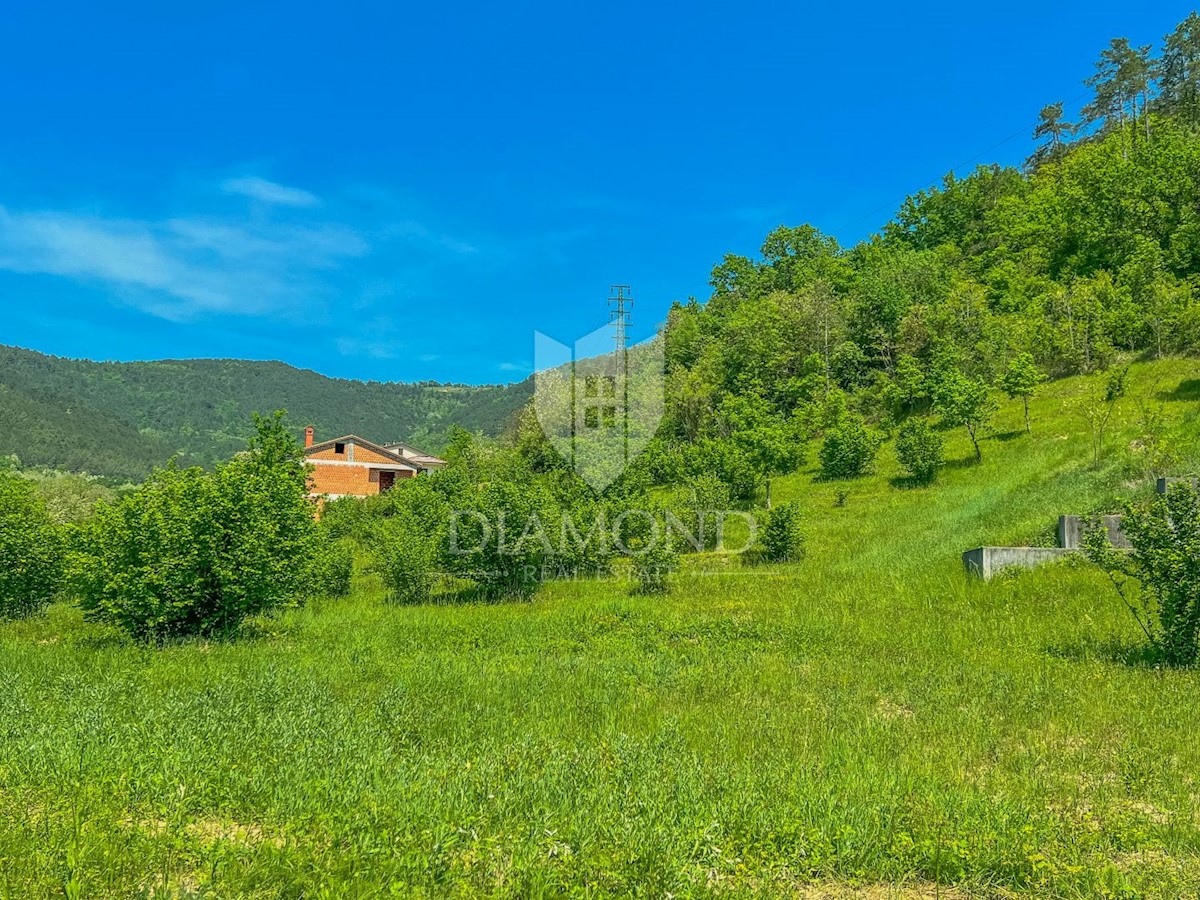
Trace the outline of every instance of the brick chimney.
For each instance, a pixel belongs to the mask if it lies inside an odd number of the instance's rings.
[[[312,447],[314,443],[315,430],[313,426],[307,426],[305,429],[305,442],[304,446],[307,448]]]

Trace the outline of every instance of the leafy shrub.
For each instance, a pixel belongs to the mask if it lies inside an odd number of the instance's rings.
[[[730,487],[715,475],[705,474],[690,478],[681,489],[682,496],[672,506],[671,513],[678,522],[673,526],[687,533],[678,550],[712,550],[716,548],[721,513],[729,508],[731,501]]]
[[[61,536],[33,485],[14,474],[0,470],[0,617],[9,618],[26,616],[43,610],[57,593],[62,573],[61,556],[62,547]]]
[[[895,446],[896,457],[901,467],[917,482],[927,484],[935,480],[939,469],[943,465],[944,458],[942,438],[931,428],[925,419],[909,419],[900,427]]]
[[[848,479],[862,476],[869,471],[880,443],[878,437],[869,432],[862,421],[847,417],[843,422],[829,429],[822,444],[819,456],[822,474],[826,479]]]
[[[302,598],[316,539],[313,507],[307,496],[308,471],[302,449],[286,431],[280,413],[271,419],[256,418],[257,434],[246,451],[209,473],[199,468],[161,470],[130,495],[114,503],[102,504],[96,516],[80,529],[80,549],[74,559],[74,580],[82,608],[90,619],[109,622],[140,639],[157,640],[179,635],[208,635],[231,632],[247,618]]]
[[[1107,572],[1149,640],[1169,666],[1193,666],[1200,655],[1200,492],[1185,483],[1171,485],[1165,496],[1158,496],[1147,506],[1126,505],[1122,528],[1133,549],[1126,553],[1110,546],[1104,527],[1089,531],[1085,538],[1085,546],[1089,557]]]
[[[376,524],[372,542],[376,556],[376,566],[393,602],[414,604],[427,602],[431,596],[435,581],[435,565],[438,547],[435,539],[423,532],[420,526],[412,516],[407,514],[388,518]]]
[[[325,503],[320,513],[321,527],[332,539],[350,538],[365,541],[369,533],[371,524],[377,516],[366,500],[354,497],[343,497]]]
[[[804,557],[805,539],[801,529],[801,517],[799,505],[795,503],[786,503],[775,507],[769,512],[761,534],[763,554],[767,560],[778,562],[798,562]]]
[[[549,529],[555,543],[553,560],[548,573],[567,577],[610,575],[614,549],[611,542],[610,513],[604,504],[592,502],[578,502],[568,510],[563,511],[557,527]]]
[[[708,438],[702,438],[681,446],[684,472],[691,477],[714,476],[727,485],[732,496],[740,500],[748,500],[754,497],[759,485],[759,478],[753,462],[742,448],[727,441]]]
[[[557,512],[552,502],[535,483],[497,481],[486,484],[469,498],[469,502],[453,512],[453,525],[444,548],[444,560],[449,570],[475,581],[487,596],[527,596],[536,588],[548,563],[553,562],[553,544],[548,527],[557,521]]]
[[[852,389],[858,386],[868,368],[868,360],[866,354],[858,345],[851,341],[846,341],[835,347],[830,360],[830,371],[835,381],[842,387],[846,389]]]
[[[351,545],[344,539],[334,539],[327,533],[322,533],[321,539],[315,542],[313,554],[310,560],[305,590],[306,596],[310,598],[326,597],[330,598],[343,597],[350,593],[352,580],[354,555]]]
[[[631,553],[631,568],[634,581],[632,593],[648,595],[660,595],[668,593],[670,589],[669,576],[679,569],[679,554],[673,534],[661,527],[657,535],[647,539]]]

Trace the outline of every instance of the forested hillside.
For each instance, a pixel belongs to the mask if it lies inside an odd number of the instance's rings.
[[[183,463],[208,465],[245,447],[253,413],[287,408],[293,427],[311,424],[325,437],[354,432],[375,440],[400,440],[439,450],[451,425],[495,434],[530,395],[532,384],[481,386],[363,382],[335,379],[280,363],[227,360],[193,360],[120,363],[64,359],[0,345],[0,456],[16,454],[22,463],[138,480],[176,454]]]
[[[1200,17],[1193,13],[1165,39],[1159,54],[1117,38],[1102,54],[1088,83],[1093,95],[1076,123],[1066,122],[1061,102],[1043,107],[1033,136],[1041,143],[1022,169],[986,166],[910,196],[890,222],[870,239],[848,249],[810,225],[778,228],[767,236],[759,258],[729,255],[713,270],[711,298],[673,306],[665,331],[668,385],[666,426],[647,462],[660,482],[713,471],[748,493],[747,471],[762,477],[793,469],[806,440],[871,424],[889,429],[933,411],[945,427],[986,428],[989,408],[1004,395],[1027,396],[1041,380],[1100,371],[1126,358],[1196,353],[1200,346]]]

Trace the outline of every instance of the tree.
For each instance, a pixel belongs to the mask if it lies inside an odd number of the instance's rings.
[[[557,522],[556,509],[546,491],[535,483],[508,475],[483,484],[449,515],[451,522],[441,561],[449,572],[475,581],[484,595],[493,598],[510,597],[525,598],[536,590],[554,556],[553,536]]]
[[[665,523],[659,520],[653,532],[644,538],[633,541],[630,554],[630,563],[633,582],[631,593],[641,595],[662,595],[670,592],[670,576],[680,568],[680,560],[674,532],[667,528]]]
[[[898,462],[917,483],[928,484],[934,481],[944,460],[943,442],[940,436],[931,428],[925,419],[914,418],[907,421],[900,427],[896,442],[895,449]]]
[[[794,422],[775,413],[763,398],[752,394],[729,397],[722,405],[721,412],[727,436],[731,444],[740,449],[765,487],[765,503],[767,508],[771,508],[771,481],[774,476],[792,471],[803,461],[804,446]]]
[[[1095,90],[1095,99],[1082,111],[1087,124],[1100,124],[1103,133],[1124,129],[1127,121],[1137,124],[1139,120],[1144,120],[1148,135],[1149,124],[1148,113],[1152,68],[1150,58],[1150,45],[1134,49],[1126,38],[1112,39],[1109,47],[1105,49],[1096,65],[1097,72],[1085,82]]]
[[[57,593],[62,573],[61,557],[62,549],[61,536],[32,484],[13,472],[0,469],[0,618],[23,617],[43,610]]]
[[[1027,433],[1031,433],[1029,402],[1040,384],[1046,377],[1037,367],[1031,354],[1026,352],[1020,354],[1012,359],[998,384],[1010,399],[1022,398]]]
[[[389,592],[389,599],[396,603],[415,604],[426,602],[432,593],[435,581],[435,567],[438,557],[440,538],[421,526],[414,516],[406,510],[399,515],[383,519],[375,524],[372,539],[375,556],[375,567]]]
[[[95,517],[79,529],[79,551],[73,559],[74,583],[87,618],[114,624],[141,640],[160,640],[174,636],[223,634],[235,630],[246,618],[304,598],[317,538],[314,508],[308,497],[308,469],[303,450],[287,431],[281,414],[255,418],[256,434],[246,450],[210,473],[200,468],[160,470],[133,493],[113,503],[102,503]]]
[[[1120,402],[1126,394],[1128,366],[1112,370],[1105,379],[1099,391],[1095,391],[1076,406],[1078,412],[1089,428],[1093,453],[1093,464],[1098,465],[1101,459],[1105,436]]]
[[[1162,56],[1157,65],[1157,73],[1159,77],[1159,96],[1156,104],[1161,111],[1175,118],[1190,128],[1200,127],[1200,14],[1194,11],[1165,38]]]
[[[761,248],[765,274],[773,288],[788,291],[799,291],[817,280],[825,280],[834,291],[846,284],[851,273],[835,238],[823,234],[817,229],[808,224],[797,227],[779,226],[767,236]]]
[[[977,461],[982,461],[980,438],[997,407],[987,383],[981,379],[966,376],[956,366],[940,373],[934,391],[934,408],[941,416],[944,424],[951,427],[964,427],[973,445]]]
[[[1150,642],[1160,652],[1165,664],[1173,666],[1192,666],[1200,654],[1200,495],[1194,487],[1180,483],[1171,486],[1166,495],[1159,495],[1147,506],[1126,505],[1121,528],[1133,548],[1129,552],[1115,550],[1108,542],[1105,529],[1097,528],[1087,534],[1085,544],[1089,557],[1108,573],[1120,595]]]
[[[1058,159],[1066,149],[1068,141],[1076,133],[1078,126],[1064,120],[1064,104],[1060,102],[1044,106],[1039,114],[1039,120],[1033,132],[1033,139],[1039,141],[1046,139],[1046,143],[1039,147],[1026,163],[1029,168],[1034,169],[1045,162]]]

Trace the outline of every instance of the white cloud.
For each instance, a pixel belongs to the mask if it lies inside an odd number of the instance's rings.
[[[256,176],[245,176],[228,179],[222,183],[222,188],[226,193],[237,194],[267,203],[286,206],[306,208],[319,206],[321,201],[316,195],[302,189],[285,186]]]
[[[316,273],[337,267],[343,260],[363,256],[370,248],[356,232],[339,225],[298,226],[293,224],[251,225],[201,217],[177,218],[162,221],[106,218],[59,211],[10,211],[0,206],[0,269],[22,273],[50,274],[109,287],[137,307],[164,318],[186,319],[202,313],[267,314],[299,309],[326,292]]]
[[[187,320],[206,314],[304,316],[311,320],[324,318],[334,298],[355,311],[355,322],[391,305],[398,296],[412,293],[412,283],[423,283],[432,269],[475,257],[475,247],[390,209],[355,211],[354,228],[339,222],[332,208],[248,210],[236,202],[233,210],[222,214],[183,214],[146,217],[112,217],[88,211],[21,209],[0,205],[0,271],[56,276],[102,289],[121,302],[166,319]],[[294,208],[323,205],[314,195],[252,176],[225,181],[224,191]],[[376,327],[365,339],[345,344],[343,352],[382,356],[395,352]]]

